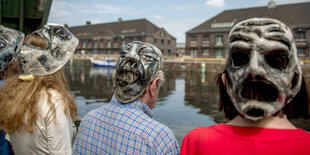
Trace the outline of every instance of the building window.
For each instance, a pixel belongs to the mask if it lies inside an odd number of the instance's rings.
[[[297,48],[297,52],[299,56],[305,56],[305,49],[303,48]]]
[[[159,34],[163,37],[166,35],[164,34],[166,33],[162,32]]]
[[[164,40],[162,38],[161,43],[162,48],[164,45]]]
[[[190,55],[193,57],[197,56],[197,49],[191,49],[190,51]]]
[[[305,31],[298,31],[297,33],[296,31],[295,39],[304,40],[305,40]]]
[[[216,58],[222,58],[222,49],[216,49]]]
[[[190,42],[191,41],[192,42],[196,42],[197,41],[197,37],[195,36],[191,36]]]
[[[171,44],[170,40],[168,40],[167,43],[169,46]]]
[[[86,42],[84,41],[82,45],[82,48],[86,48]]]
[[[154,39],[154,44],[158,43],[157,42],[157,39]]]
[[[87,44],[88,48],[90,48],[92,47],[92,43],[90,39],[88,41],[88,46]]]
[[[111,41],[109,40],[107,40],[107,48],[111,48]]]
[[[98,43],[96,39],[94,42],[94,48],[98,48]]]
[[[101,47],[99,48],[103,48],[104,46],[104,39],[101,39],[100,42],[99,46]]]
[[[216,38],[216,45],[222,45],[223,44],[222,41],[222,35],[217,35]]]
[[[209,56],[209,50],[210,49],[206,48],[204,49],[203,50],[203,55],[205,56]]]
[[[209,42],[209,36],[205,35],[204,37],[203,35],[203,40],[201,41],[205,42]]]
[[[129,42],[132,42],[133,40],[133,38],[131,37],[129,37]]]
[[[167,55],[170,56],[171,54],[171,53],[170,49],[167,49]]]
[[[125,45],[126,43],[124,38],[122,41],[122,45]]]

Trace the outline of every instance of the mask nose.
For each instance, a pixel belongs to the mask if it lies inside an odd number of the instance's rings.
[[[127,54],[127,58],[134,59],[134,60],[138,60],[138,62],[140,58],[138,54],[133,50],[132,50]]]
[[[254,51],[250,59],[249,67],[248,69],[248,73],[250,73],[253,77],[254,78],[258,76],[262,76],[266,75],[266,71],[264,67],[263,66],[264,58],[261,56],[255,51]]]

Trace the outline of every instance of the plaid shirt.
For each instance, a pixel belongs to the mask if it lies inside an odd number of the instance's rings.
[[[179,154],[179,146],[172,131],[166,126],[152,119],[152,112],[145,104],[138,100],[128,103],[120,103],[113,95],[113,97],[110,103],[88,113],[83,119],[81,125],[80,123],[78,134],[74,145],[73,154]]]

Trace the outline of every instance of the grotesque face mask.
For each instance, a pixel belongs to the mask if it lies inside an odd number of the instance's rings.
[[[19,52],[24,38],[24,34],[18,31],[4,27],[1,24],[0,27],[0,72],[3,72],[9,65],[17,55]]]
[[[117,98],[120,102],[127,103],[134,100],[143,94],[146,88],[149,84],[151,82],[157,77],[158,77],[160,72],[162,72],[162,54],[160,50],[154,46],[150,44],[136,41],[123,46],[121,50],[120,56],[119,58],[117,67],[114,73],[113,79],[114,85],[114,92]]]
[[[22,46],[20,54],[18,57],[18,60],[20,64],[21,72],[25,74],[32,74],[36,76],[40,76],[52,74],[54,73],[64,66],[67,62],[72,56],[79,42],[77,38],[68,30],[64,27],[59,25],[46,25],[42,28],[32,33],[37,34],[45,40],[48,46],[45,48],[34,46],[26,43]]]
[[[227,86],[227,92],[238,112],[243,116],[248,119],[256,121],[270,116],[276,113],[292,100],[292,98],[296,95],[300,88],[302,76],[301,68],[298,60],[293,36],[289,28],[278,20],[263,18],[253,18],[244,21],[236,25],[231,31],[229,35],[228,54],[226,70],[227,76],[226,82]]]

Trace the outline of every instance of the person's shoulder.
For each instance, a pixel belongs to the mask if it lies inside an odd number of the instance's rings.
[[[170,128],[163,124],[151,118],[147,118],[142,122],[140,122],[139,127],[141,130],[139,136],[143,137],[142,138],[147,140],[153,143],[158,143],[161,141],[173,141],[175,138],[174,134]],[[137,132],[136,134],[138,134]]]
[[[225,136],[218,130],[224,126],[226,125],[222,123],[220,124],[213,125],[206,127],[199,127],[192,130],[186,134],[183,141],[194,141],[199,143],[201,142],[206,143],[208,141],[213,142],[215,140]]]
[[[103,110],[104,112],[104,108],[108,105],[104,105],[100,107],[92,110],[89,112],[84,116],[82,121],[91,120],[98,119],[99,121],[101,117],[104,117]]]
[[[189,132],[188,132],[186,136],[200,136],[206,134],[207,134],[207,135],[218,131],[217,130],[216,128],[220,126],[222,126],[222,124],[215,124],[217,125],[213,125],[206,127],[199,127],[194,129]]]

